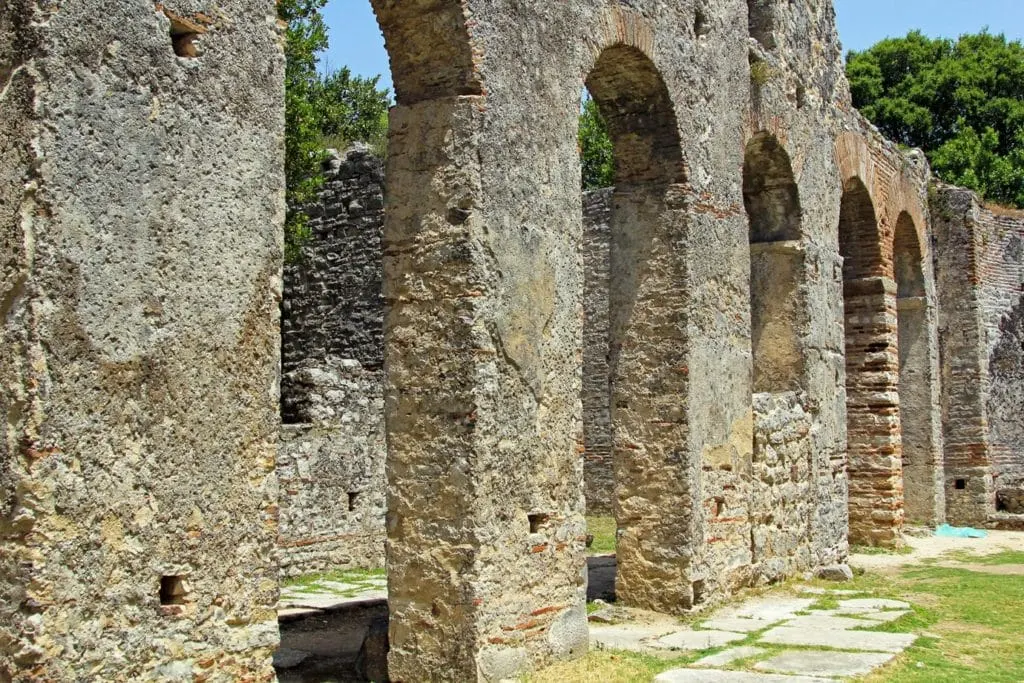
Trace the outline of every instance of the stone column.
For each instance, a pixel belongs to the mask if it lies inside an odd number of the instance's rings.
[[[904,516],[898,383],[899,375],[897,338],[896,283],[881,276],[844,281],[844,296],[847,364],[847,404],[850,535],[851,543],[890,546],[898,542]]]
[[[224,0],[211,14],[189,13],[192,2],[42,3],[16,0],[0,4],[0,355],[0,412],[4,415],[0,457],[0,681],[149,680],[272,680],[277,633],[277,487],[273,463],[278,432],[279,306],[283,216],[283,53],[271,0]]]
[[[571,259],[573,281],[561,283],[549,264],[562,261],[557,249],[575,249],[572,240],[538,249],[523,241],[525,234],[491,222],[480,148],[485,111],[483,96],[464,96],[395,107],[391,114],[385,230],[385,341],[388,508],[388,571],[391,614],[389,672],[394,681],[498,681],[552,660],[583,654],[587,647],[584,557],[585,524],[582,512],[582,436],[579,430],[579,376],[562,365],[579,366],[579,354],[542,351],[549,338],[580,339],[580,327],[566,330],[566,320],[581,323],[577,310],[556,308],[555,291],[563,283],[567,300],[579,304],[580,273]]]
[[[935,380],[930,367],[928,309],[926,297],[905,297],[898,300],[899,391],[903,481],[907,520],[917,524],[933,525],[943,518],[942,497],[941,453],[936,439],[937,431],[934,419],[938,413],[933,407],[933,384]]]
[[[610,318],[613,435],[618,526],[622,530],[617,547],[618,569],[616,588],[618,598],[626,604],[671,613],[687,609],[695,603],[691,577],[692,551],[685,550],[694,545],[694,509],[699,483],[688,452],[689,354],[686,323],[689,300],[686,283],[687,249],[679,247],[686,232],[687,219],[680,187],[668,187],[662,197],[640,188],[614,195],[611,250]]]

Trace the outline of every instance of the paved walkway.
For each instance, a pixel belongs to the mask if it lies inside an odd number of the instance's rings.
[[[383,601],[387,601],[387,578],[382,575],[359,575],[332,580],[325,578],[297,585],[282,586],[278,610],[279,617],[287,620],[309,615],[319,612],[336,610],[343,607]]]
[[[725,683],[794,683],[833,682],[838,678],[863,675],[889,662],[916,640],[916,635],[875,630],[908,613],[911,605],[898,601],[874,598],[850,591],[806,588],[797,596],[757,598],[720,610],[694,627],[681,627],[678,621],[666,616],[615,607],[607,607],[591,615],[591,641],[594,647],[629,650],[670,657],[678,656],[679,652],[721,648],[686,668],[670,670],[656,677],[656,683],[720,682]],[[815,609],[816,603],[836,605],[826,609]]]

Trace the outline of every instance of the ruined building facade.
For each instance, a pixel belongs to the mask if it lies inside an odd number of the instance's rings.
[[[895,544],[906,522],[1020,523],[1021,222],[986,211],[969,194],[940,186],[929,200],[927,163],[887,142],[852,110],[829,0],[371,1],[387,43],[396,90],[385,171],[342,172],[359,158],[338,159],[308,271],[283,270],[283,39],[272,0],[129,0],[96,11],[95,3],[13,0],[0,7],[0,373],[3,438],[0,454],[0,680],[272,680],[279,573],[380,561],[380,520],[388,540],[391,676],[397,680],[500,680],[586,651],[585,499],[613,510],[619,526],[617,594],[624,603],[674,613],[723,599],[738,588],[845,561],[850,543]],[[576,124],[584,84],[608,121],[616,157],[615,189],[585,203],[581,196]],[[350,273],[326,265],[357,238]],[[322,320],[354,323],[333,332]]]

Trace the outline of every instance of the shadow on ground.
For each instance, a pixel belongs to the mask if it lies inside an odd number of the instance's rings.
[[[370,681],[386,681],[387,632],[388,606],[386,600],[363,600],[342,604],[327,610],[308,610],[302,614],[279,618],[281,646],[273,659],[280,683],[350,683]],[[616,562],[614,555],[588,557],[588,579],[587,600],[614,601]]]

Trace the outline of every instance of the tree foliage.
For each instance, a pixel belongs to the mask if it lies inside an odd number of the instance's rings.
[[[321,118],[320,123],[321,141],[326,146],[343,147],[349,143],[357,141],[368,142],[379,152],[384,148],[388,124],[389,94],[387,90],[378,88],[380,76],[368,78],[352,75],[347,66],[324,75],[320,85],[318,108]]]
[[[983,33],[961,36],[958,40],[930,39],[915,30],[903,38],[883,40],[867,50],[847,54],[847,71],[855,106],[885,134],[902,145],[921,147],[927,154],[938,178],[974,189],[987,199],[1024,208],[1024,48],[1019,41],[1008,42],[1004,36]]]
[[[584,190],[592,190],[611,186],[614,182],[614,155],[612,143],[605,123],[594,100],[588,94],[584,97],[579,124],[579,141],[582,175],[582,185]]]
[[[310,235],[303,206],[312,200],[323,183],[322,166],[326,156],[325,147],[332,144],[341,147],[355,141],[366,141],[379,150],[383,148],[387,127],[387,112],[390,100],[388,91],[377,88],[380,77],[366,78],[355,76],[346,67],[323,75],[319,70],[319,56],[328,46],[328,32],[321,11],[328,0],[277,0],[278,17],[286,24],[285,117],[285,164],[287,213],[285,231],[286,259],[295,260],[302,244]]]
[[[285,116],[285,164],[287,212],[285,230],[286,257],[294,260],[298,248],[309,236],[306,216],[300,208],[312,199],[323,181],[320,171],[324,156],[320,140],[320,116],[317,110],[317,94],[320,80],[317,70],[318,56],[328,45],[327,29],[320,11],[327,0],[280,0],[277,5],[279,19],[286,23]]]

